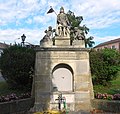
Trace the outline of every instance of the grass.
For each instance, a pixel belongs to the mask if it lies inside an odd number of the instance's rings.
[[[111,94],[120,93],[120,73],[119,71],[118,76],[115,80],[111,81],[111,84],[109,86],[95,85],[94,88],[94,92],[96,93],[100,92],[101,93],[106,93]]]

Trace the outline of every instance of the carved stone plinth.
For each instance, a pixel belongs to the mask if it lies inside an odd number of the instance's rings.
[[[84,40],[75,40],[72,42],[72,46],[81,48],[85,48],[85,44]]]
[[[47,41],[40,42],[40,47],[52,47],[53,43],[51,39]]]
[[[70,46],[70,38],[66,37],[55,37],[55,45],[58,46]]]

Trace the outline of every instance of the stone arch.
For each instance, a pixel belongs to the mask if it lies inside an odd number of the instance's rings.
[[[58,64],[53,68],[52,73],[52,79],[53,91],[60,91],[64,92],[73,91],[73,81],[74,83],[73,79],[74,80],[73,76],[74,72],[73,74],[73,69],[67,64],[62,63]]]

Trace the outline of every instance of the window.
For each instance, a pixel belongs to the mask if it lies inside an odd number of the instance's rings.
[[[112,45],[111,49],[112,47],[112,49],[116,49],[115,46],[116,45]]]

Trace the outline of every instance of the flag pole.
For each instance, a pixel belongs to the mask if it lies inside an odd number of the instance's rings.
[[[54,13],[57,15],[56,11],[54,9]]]
[[[54,11],[54,12],[56,15],[58,14]]]

